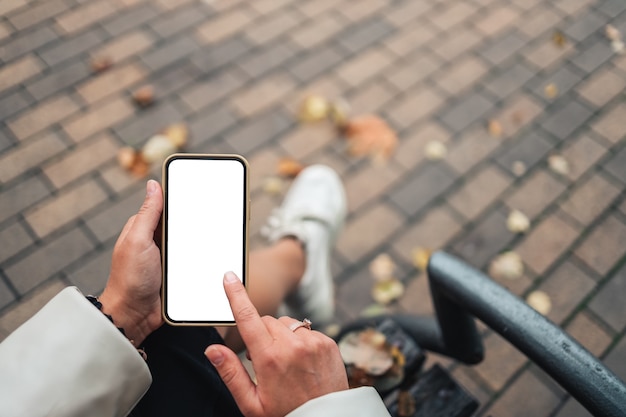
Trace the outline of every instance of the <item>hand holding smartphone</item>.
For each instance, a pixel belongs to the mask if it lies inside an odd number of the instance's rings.
[[[243,157],[236,155],[173,154],[163,164],[164,203],[162,252],[163,256],[163,314],[165,321],[173,325],[234,325],[234,318],[223,287],[223,274],[232,270],[246,285],[247,267],[248,175],[248,163]]]

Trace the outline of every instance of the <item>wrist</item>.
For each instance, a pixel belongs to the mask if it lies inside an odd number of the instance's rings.
[[[142,317],[124,303],[119,298],[111,296],[106,291],[98,298],[102,306],[101,310],[105,315],[110,316],[114,325],[120,329],[134,347],[138,348],[152,331],[149,326],[146,318]]]

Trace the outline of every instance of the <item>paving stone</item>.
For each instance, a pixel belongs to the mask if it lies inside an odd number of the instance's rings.
[[[199,48],[198,44],[190,37],[183,36],[166,43],[146,54],[142,57],[142,61],[153,71],[157,71],[167,66],[172,64],[198,50]]]
[[[177,10],[170,14],[165,14],[154,20],[150,24],[151,29],[155,32],[162,38],[166,39],[181,32],[191,28],[208,18],[207,8],[202,5],[193,5],[189,7],[184,7]]]
[[[68,279],[71,284],[79,288],[83,294],[100,294],[105,287],[110,271],[113,247],[111,246],[101,251],[94,257],[84,260],[78,268],[68,274]]]
[[[26,229],[21,222],[11,222],[6,228],[0,230],[0,238],[3,243],[0,247],[0,262],[4,262],[19,252],[33,244],[33,240]],[[3,296],[0,296],[0,306],[4,305],[1,300]],[[0,285],[3,283],[0,279]]]
[[[126,119],[134,113],[134,109],[126,98],[115,98],[91,107],[85,112],[63,124],[63,127],[67,134],[76,142],[80,142],[94,134],[112,126]],[[150,129],[154,126],[150,124]],[[141,120],[143,115],[138,118]],[[132,123],[140,123],[136,121]]]
[[[550,267],[569,247],[576,239],[580,232],[553,214],[539,222],[517,247],[517,251],[522,258],[525,264],[533,271],[539,274],[544,274]]]
[[[557,106],[558,110],[543,120],[542,127],[556,137],[561,140],[567,139],[576,129],[585,124],[591,115],[591,111],[586,107],[576,101],[567,99],[563,99],[563,106]]]
[[[576,54],[571,58],[571,62],[578,68],[586,73],[590,73],[597,69],[610,59],[614,54],[609,44],[604,37],[602,37],[590,46]]]
[[[292,124],[292,118],[286,115],[281,111],[276,112],[270,112],[249,120],[245,123],[243,123],[234,130],[230,132],[226,138],[227,143],[233,147],[238,152],[242,154],[248,154],[266,144],[286,130]]]
[[[527,170],[530,170],[550,152],[554,145],[538,132],[532,131],[514,141],[508,143],[502,147],[496,160],[501,167],[515,175],[513,168],[514,163],[518,161],[523,163]]]
[[[404,294],[398,302],[403,311],[408,314],[412,314],[420,316],[434,316],[434,309],[427,275],[423,273],[417,277],[409,281],[405,288]],[[429,357],[431,356],[431,352],[429,352]]]
[[[387,205],[383,203],[379,203],[362,212],[348,223],[339,237],[336,246],[338,253],[340,254],[351,263],[356,263],[378,246],[387,240],[403,223],[401,216]]]
[[[553,3],[560,10],[569,15],[575,15],[580,12],[587,9],[590,4],[594,2],[594,0],[558,0]]]
[[[312,53],[299,60],[289,67],[290,72],[300,81],[304,82],[313,79],[340,63],[344,56],[333,45],[321,48],[315,49]]]
[[[596,8],[607,16],[612,17],[617,16],[626,10],[626,3],[619,0],[606,0]]]
[[[0,207],[0,222],[5,220],[25,210],[37,202],[47,197],[50,193],[45,184],[38,176],[32,176],[10,188],[3,188],[2,192],[3,198],[3,203]]]
[[[116,8],[109,2],[105,0],[101,0],[99,1],[94,1],[78,6],[59,16],[55,19],[57,28],[61,28],[59,31],[65,34],[72,34],[80,31],[97,22],[104,20],[115,12]]]
[[[9,27],[8,23],[0,22],[0,41],[4,41],[4,39],[8,38],[13,32],[13,30]]]
[[[20,261],[6,268],[5,273],[15,288],[23,295],[56,274],[69,265],[80,258],[93,249],[93,244],[80,229],[75,229],[64,234],[38,249],[31,254]]]
[[[586,311],[581,311],[567,326],[566,331],[575,339],[595,356],[600,357],[604,352],[611,342],[612,338],[610,334],[591,319]]]
[[[25,217],[29,225],[39,237],[44,237],[61,227],[75,220],[105,200],[108,196],[95,181],[90,180],[64,191],[45,201],[28,212]]]
[[[622,257],[626,251],[626,226],[614,215],[609,215],[598,225],[593,230],[576,250],[575,253],[580,258],[590,267],[601,275],[605,275]]]
[[[504,175],[495,167],[488,165],[479,172],[470,178],[464,177],[465,184],[447,198],[448,203],[460,213],[468,219],[473,220],[477,218],[482,212],[494,202],[498,197],[510,184],[510,179]]]
[[[243,61],[239,65],[247,75],[252,78],[256,78],[260,77],[268,72],[281,66],[296,54],[295,48],[290,44],[286,42],[282,42],[276,44],[253,55]]]
[[[136,56],[143,52],[152,46],[154,42],[153,38],[145,30],[136,30],[116,37],[102,46],[102,47],[95,50],[92,54],[93,57],[106,57],[111,60],[112,63],[116,64],[130,57]]]
[[[451,95],[457,95],[463,92],[473,85],[488,72],[488,67],[478,58],[470,56],[460,60],[450,67],[440,73],[436,80],[438,86]]]
[[[338,135],[335,129],[327,124],[314,124],[297,127],[286,135],[280,139],[280,146],[293,158],[297,160],[301,160],[315,153],[333,141],[337,139]]]
[[[384,44],[399,57],[405,57],[414,52],[420,47],[426,44],[435,38],[436,34],[436,30],[425,24],[421,24],[417,25],[408,25],[385,40]],[[426,4],[422,2],[410,2],[409,4]]]
[[[127,10],[116,17],[102,24],[103,27],[110,36],[118,36],[130,30],[138,28],[158,16],[157,9],[153,6],[152,2],[148,2],[148,3],[140,5],[130,10]]]
[[[344,183],[348,205],[349,212],[354,212],[360,209],[364,205],[372,201],[373,199],[382,197],[386,191],[399,177],[397,170],[393,169],[388,165],[383,167],[379,167],[372,165],[368,165],[346,179]]]
[[[602,107],[622,92],[626,86],[626,81],[621,77],[616,75],[615,71],[606,70],[594,73],[592,77],[586,80],[577,90],[581,96],[596,107]]]
[[[227,108],[218,106],[216,110],[207,112],[203,112],[193,119],[189,121],[190,136],[193,143],[203,144],[209,142],[217,136],[235,124],[237,120],[237,118],[231,110]]]
[[[4,281],[5,280],[0,280],[0,308],[4,308],[16,300],[15,296],[11,290]],[[2,330],[0,330],[0,341],[5,338]],[[2,319],[0,316],[0,322]]]
[[[127,196],[108,205],[105,209],[100,211],[96,214],[85,219],[85,224],[100,242],[104,243],[118,236],[122,230],[127,221],[132,215],[136,214],[144,199],[145,195],[144,187],[141,187]]]
[[[256,12],[262,15],[267,15],[275,11],[288,7],[294,0],[260,0],[250,5]]]
[[[384,0],[364,0],[366,1],[354,2],[349,2],[345,3],[338,9],[342,16],[350,21],[355,22],[365,19],[373,15],[388,3]]]
[[[577,185],[566,200],[561,205],[561,209],[569,215],[585,226],[594,221],[604,210],[610,206],[615,199],[619,196],[621,189],[617,187],[607,180],[600,174],[594,174],[585,181]]]
[[[394,31],[391,25],[381,18],[374,18],[352,26],[349,31],[339,34],[336,38],[341,46],[353,53],[361,51],[368,47],[380,42]]]
[[[155,2],[161,10],[171,11],[181,7],[193,1],[194,0],[156,0]],[[144,0],[122,0],[132,4],[140,2]],[[209,9],[208,3],[202,1],[203,9]],[[234,3],[232,0],[228,5],[233,5]]]
[[[492,42],[480,50],[480,55],[494,65],[501,65],[510,58],[514,56],[519,52],[521,48],[525,46],[528,41],[525,36],[516,31],[513,31],[501,37],[498,37]]]
[[[448,30],[462,22],[469,20],[474,12],[476,11],[476,7],[466,2],[459,3],[455,3],[447,7],[443,7],[439,10],[430,14],[430,22],[440,29],[443,30]]]
[[[507,229],[506,224],[508,214],[505,209],[497,208],[493,210],[469,230],[469,232],[456,239],[453,248],[454,252],[467,262],[477,268],[484,268],[487,262],[500,252],[512,241],[515,236]]]
[[[528,50],[524,55],[527,61],[534,65],[538,70],[544,70],[553,68],[567,57],[572,55],[576,55],[577,52],[575,47],[571,43],[567,43],[563,48],[556,45],[550,40],[540,42],[535,47]]]
[[[414,169],[421,161],[425,159],[425,153],[424,149],[427,143],[431,141],[438,141],[445,144],[450,140],[450,133],[436,122],[430,122],[424,125],[420,125],[401,136],[394,158],[402,166],[407,169]]]
[[[492,390],[497,391],[501,390],[506,382],[526,363],[527,359],[507,341],[497,334],[493,333],[486,337],[483,341],[485,348],[485,359],[478,365],[473,368],[488,385]],[[499,413],[494,415],[500,416],[504,414]],[[524,400],[524,404],[528,403]]]
[[[503,99],[509,96],[514,92],[518,90],[532,78],[536,74],[523,63],[517,63],[512,66],[503,70],[498,76],[489,77],[486,86],[487,90],[498,98]]]
[[[416,174],[409,178],[404,179],[401,184],[389,193],[390,200],[404,213],[409,216],[413,216],[424,208],[431,202],[439,197],[454,183],[456,176],[445,164],[433,164],[422,170],[418,170]]]
[[[351,106],[351,113],[357,115],[377,113],[384,109],[391,100],[396,96],[387,83],[380,81],[379,82],[369,83],[365,86],[357,89],[353,89],[351,94],[348,95],[348,101]]]
[[[584,40],[604,26],[606,23],[606,19],[597,13],[589,11],[581,15],[564,29],[564,33],[567,37],[579,42]]]
[[[42,50],[39,54],[42,60],[52,67],[88,51],[102,44],[105,38],[103,31],[96,26],[95,28],[72,37],[66,38],[61,42],[57,42],[54,46]]]
[[[447,37],[440,41],[436,42],[429,42],[429,46],[433,52],[446,61],[452,61],[461,55],[475,48],[482,40],[482,36],[478,34],[476,30],[465,26],[452,30]]]
[[[549,29],[553,29],[559,26],[561,19],[560,13],[555,12],[554,9],[544,2],[541,7],[539,7],[532,11],[522,19],[518,19],[518,30],[525,35],[532,38],[535,38],[547,31]]]
[[[576,72],[571,69],[569,65],[559,66],[552,74],[544,76],[539,76],[529,83],[529,87],[534,91],[536,96],[541,97],[545,100],[549,101],[553,101],[554,99],[546,96],[545,91],[546,86],[553,84],[557,87],[558,95],[561,96],[567,93],[580,82],[581,76]]]
[[[519,16],[519,11],[514,7],[508,5],[505,5],[494,7],[485,12],[484,16],[476,21],[475,25],[484,35],[493,37],[498,34],[503,30],[509,27],[516,21]]]
[[[283,156],[282,153],[271,147],[265,147],[252,155],[248,160],[250,168],[250,177],[249,175],[250,190],[254,193],[260,190],[266,178],[277,174],[277,166]]]
[[[33,100],[29,95],[22,91],[19,90],[7,95],[0,99],[0,119],[5,120],[9,119],[12,116],[23,110],[28,107],[32,104]]]
[[[10,23],[18,30],[22,30],[33,26],[59,14],[70,8],[69,2],[64,0],[50,0],[32,5],[17,12],[9,17]]]
[[[609,162],[604,165],[604,169],[612,175],[623,183],[626,183],[626,148],[622,148],[622,150],[613,157]]]
[[[27,80],[33,76],[40,73],[43,67],[40,60],[33,56],[29,55],[2,67],[0,70],[0,92],[15,86]]]
[[[432,9],[433,5],[423,2],[405,2],[394,7],[384,11],[387,20],[398,27],[408,26],[406,24],[418,18],[418,17],[426,15],[427,12]]]
[[[536,217],[562,194],[566,187],[563,183],[559,181],[549,174],[544,170],[538,170],[531,174],[529,178],[506,199],[506,203],[509,208],[519,210],[526,214],[531,220]]]
[[[65,150],[66,146],[56,133],[50,133],[19,144],[8,152],[3,153],[0,157],[0,182],[6,183],[27,172],[38,168],[41,163],[61,152]]]
[[[560,324],[569,316],[595,287],[597,282],[569,261],[562,264],[540,285],[538,289],[545,292],[551,299],[552,307],[546,316],[555,323]]]
[[[605,359],[605,364],[617,375],[623,380],[626,379],[626,363],[623,358],[626,357],[626,338],[622,338],[618,344],[616,345]]]
[[[521,375],[507,391],[488,409],[487,414],[502,417],[519,417],[531,415],[544,415],[544,413],[554,410],[561,401],[560,397],[553,392],[532,373],[527,370]]]
[[[79,61],[71,64],[63,68],[55,67],[52,72],[34,82],[28,84],[26,89],[36,100],[40,100],[69,87],[79,83],[90,76],[90,70],[84,62]]]
[[[265,111],[278,103],[289,93],[294,89],[295,84],[292,78],[284,74],[280,74],[266,79],[257,83],[253,86],[234,95],[231,101],[236,111],[244,117],[249,117]]]
[[[338,288],[336,294],[336,300],[337,306],[341,306],[341,310],[346,311],[350,319],[358,317],[359,313],[371,304],[374,304],[370,294],[373,280],[367,267],[361,267],[359,270],[351,274],[347,281],[343,282]]]
[[[462,98],[454,104],[448,107],[440,113],[440,121],[454,132],[460,132],[466,129],[474,123],[484,117],[493,107],[493,102],[483,94],[477,92],[473,92]]]
[[[413,263],[412,251],[418,247],[429,248],[433,250],[443,249],[451,240],[455,236],[461,231],[462,225],[458,219],[453,215],[451,210],[446,205],[440,205],[431,209],[426,213],[416,222],[406,227],[404,232],[392,242],[394,250],[401,256],[406,263],[411,264]]]
[[[50,27],[44,26],[31,31],[25,32],[18,32],[7,42],[0,46],[0,57],[5,63],[26,54],[36,50],[58,39],[58,36]]]
[[[174,107],[168,103],[160,103],[147,109],[135,116],[127,123],[122,126],[113,129],[121,139],[127,144],[134,146],[141,144],[150,137],[157,133],[170,124],[180,122],[182,119],[180,112]]]
[[[502,139],[506,139],[512,137],[529,125],[543,112],[543,108],[536,100],[526,94],[513,97],[506,102],[501,110],[495,114],[492,118],[500,123],[502,130]]]
[[[441,61],[428,52],[421,54],[417,54],[414,58],[406,60],[400,63],[395,63],[392,67],[385,71],[384,77],[394,86],[400,91],[405,91],[414,86],[419,82],[425,79],[441,67]]]
[[[556,415],[556,417],[593,417],[583,406],[574,399],[570,397],[565,404]]]
[[[6,16],[10,13],[26,5],[28,1],[24,0],[15,0],[11,1],[7,1],[3,2],[0,6],[0,15]]]
[[[239,8],[225,13],[221,13],[197,28],[196,33],[200,42],[204,44],[213,44],[222,41],[243,31],[252,20],[253,15],[247,8]]]
[[[626,295],[626,272],[623,266],[594,297],[589,304],[589,308],[598,315],[617,332],[622,331],[626,325],[626,307],[622,301]]]
[[[612,109],[608,109],[603,112],[596,121],[593,122],[591,126],[593,130],[601,135],[613,143],[618,143],[625,135],[623,127],[623,121],[626,114],[626,104],[622,103],[618,103]]]
[[[316,47],[330,39],[331,39],[345,27],[341,19],[330,13],[311,20],[298,29],[290,32],[289,35],[295,44],[301,48],[308,49]]]
[[[65,96],[58,96],[46,101],[41,102],[30,108],[27,112],[23,113],[17,118],[7,123],[10,129],[19,140],[24,140],[56,123],[61,121],[78,110],[78,105],[72,100]]]
[[[155,102],[165,98],[169,95],[180,90],[187,85],[199,79],[203,72],[192,62],[188,61],[179,65],[172,66],[164,70],[150,76],[148,80],[149,84],[153,86],[155,94]]]
[[[179,95],[181,99],[192,112],[196,112],[208,106],[216,103],[226,98],[244,84],[244,78],[233,71],[224,71],[207,78],[207,81],[197,82],[193,83],[190,87],[182,91]]]
[[[387,52],[382,49],[373,49],[356,56],[348,61],[337,69],[337,73],[341,80],[351,87],[356,87],[382,72],[391,64],[392,60]]]
[[[16,329],[35,314],[38,311],[52,298],[62,290],[65,286],[60,280],[56,279],[43,285],[24,299],[21,300],[19,304],[9,310],[0,317],[0,333],[7,335]]]
[[[260,45],[267,44],[300,24],[302,19],[301,15],[283,10],[281,13],[273,14],[270,18],[259,23],[256,21],[245,30],[245,35],[250,42],[256,45]]]
[[[336,0],[320,0],[315,2],[299,2],[296,4],[298,9],[306,16],[310,18],[315,18],[323,13],[336,8],[338,4]]]
[[[81,143],[69,153],[62,158],[44,166],[43,170],[48,179],[59,189],[67,184],[96,170],[109,161],[115,159],[119,146],[116,140],[109,135],[105,134],[90,141]]]
[[[460,138],[455,142],[454,146],[450,147],[446,161],[454,170],[460,174],[464,174],[483,160],[495,150],[501,144],[500,139],[490,136],[483,127],[466,132],[461,132]]]
[[[147,74],[143,67],[135,63],[130,64],[113,68],[107,71],[103,74],[95,78],[89,80],[76,88],[78,93],[88,105],[92,104],[128,88],[137,83],[145,78]]]
[[[392,103],[386,110],[386,114],[391,121],[399,128],[406,128],[436,111],[443,103],[443,98],[433,89],[429,87],[423,87],[419,87],[408,92],[397,101]]]

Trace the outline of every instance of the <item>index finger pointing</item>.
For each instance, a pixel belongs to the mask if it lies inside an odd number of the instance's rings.
[[[268,331],[251,301],[243,285],[237,276],[232,272],[227,272],[224,276],[223,284],[240,334],[245,344],[249,351],[253,352],[260,346],[266,346],[272,343],[273,338]]]

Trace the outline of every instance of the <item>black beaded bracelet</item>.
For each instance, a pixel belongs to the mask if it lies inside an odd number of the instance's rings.
[[[115,327],[115,323],[111,315],[104,313],[102,309],[102,304],[96,296],[89,295],[85,298],[100,311]],[[136,348],[140,355],[144,360],[147,360],[147,354],[143,348]],[[128,339],[132,346],[134,346],[134,340],[129,339],[127,337],[124,329],[116,326],[116,328],[120,331],[122,335]]]

